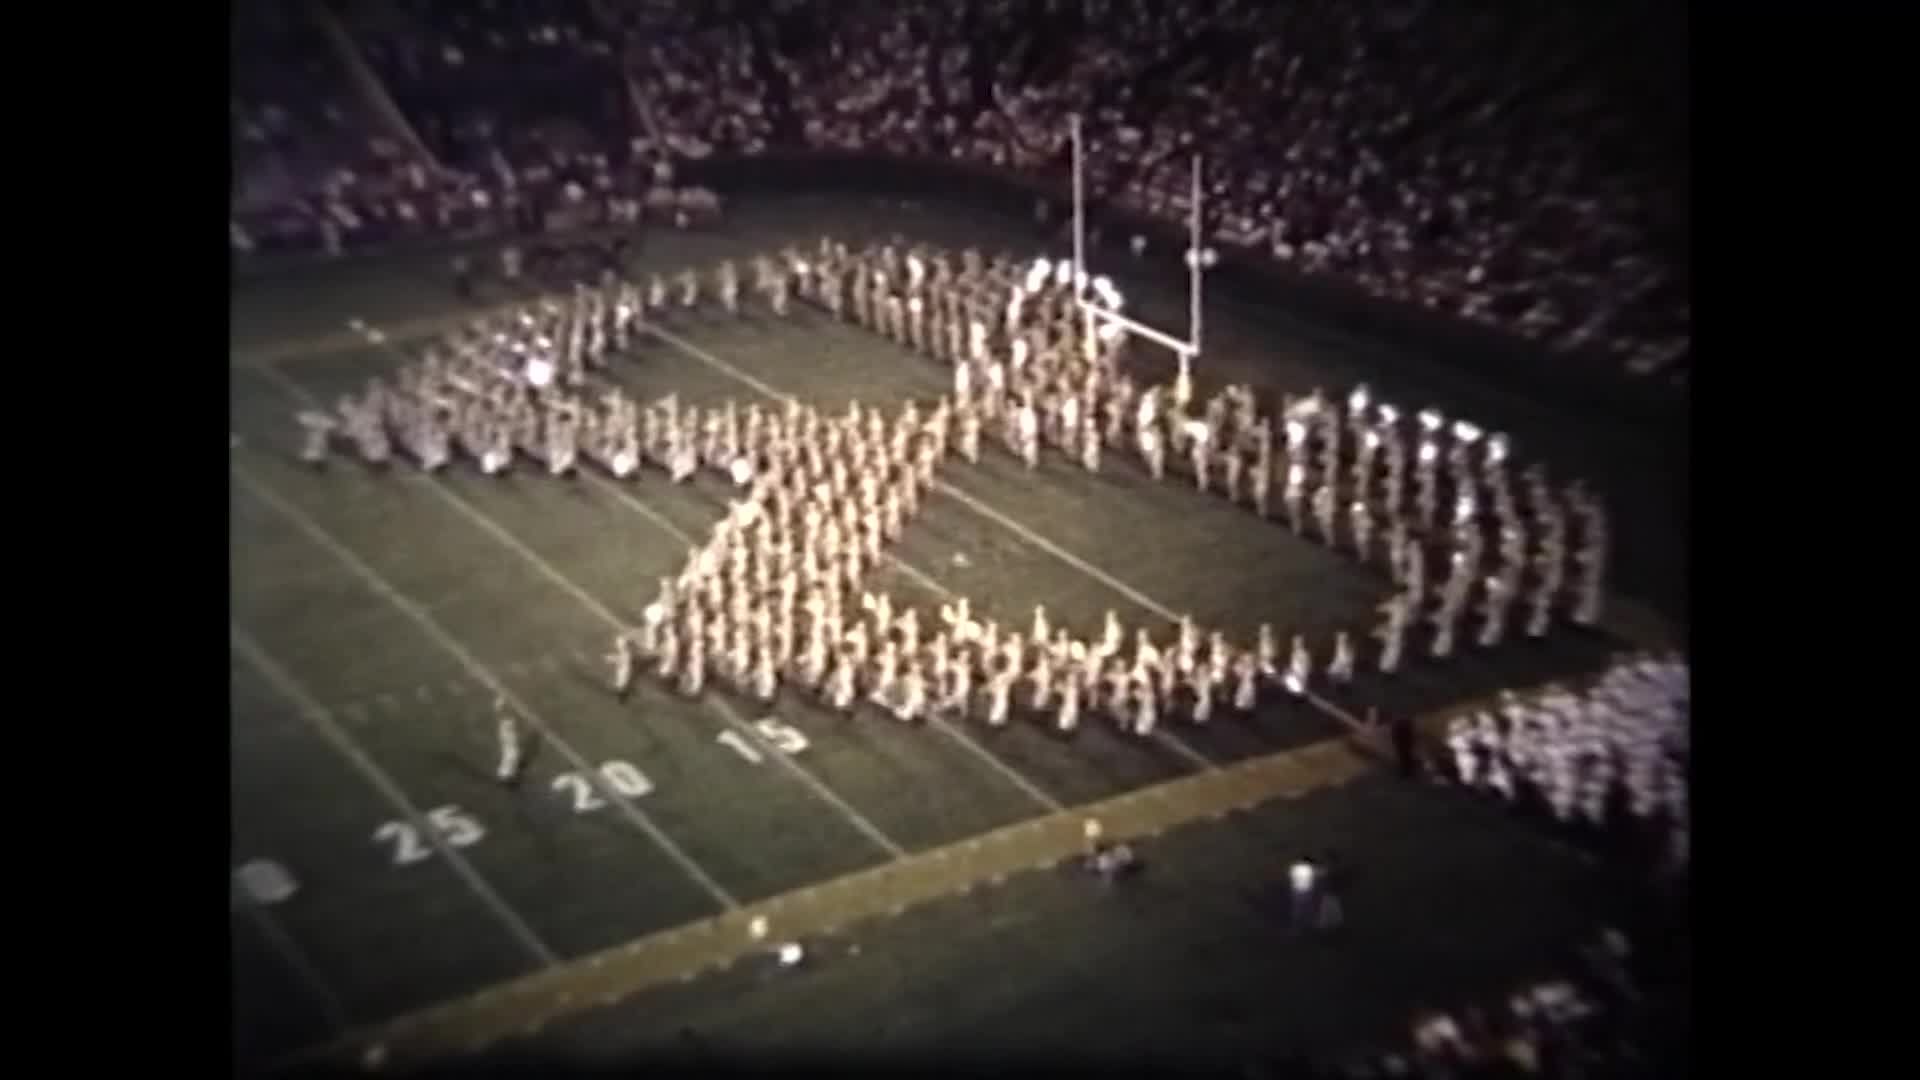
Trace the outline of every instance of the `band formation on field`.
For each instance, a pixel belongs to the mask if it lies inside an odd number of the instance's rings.
[[[1250,387],[1232,385],[1196,403],[1191,376],[1140,387],[1121,369],[1129,332],[1096,316],[1091,337],[1076,318],[1071,265],[880,245],[857,251],[826,239],[811,256],[793,250],[754,259],[755,289],[777,317],[794,295],[953,367],[953,393],[894,412],[856,402],[836,413],[792,399],[696,408],[669,396],[643,405],[595,374],[672,305],[688,310],[702,302],[702,273],[610,284],[470,324],[330,411],[304,411],[306,460],[322,463],[340,435],[369,463],[399,457],[431,472],[465,458],[492,475],[523,461],[559,475],[584,466],[629,483],[657,468],[677,483],[709,469],[740,493],[677,575],[662,579],[641,623],[614,636],[608,662],[621,693],[643,666],[688,696],[702,693],[710,676],[765,702],[785,688],[818,694],[841,712],[867,700],[904,720],[980,715],[987,724],[1007,724],[1019,705],[1066,731],[1097,714],[1147,736],[1170,714],[1204,723],[1221,707],[1250,710],[1269,689],[1309,696],[1317,678],[1348,682],[1363,664],[1387,675],[1399,668],[1411,628],[1424,621],[1431,656],[1449,657],[1471,606],[1475,644],[1498,647],[1519,602],[1527,637],[1545,637],[1560,619],[1593,626],[1601,615],[1608,530],[1604,507],[1577,482],[1556,493],[1537,464],[1511,483],[1512,451],[1507,438],[1427,410],[1410,417],[1358,387],[1341,402],[1316,392],[1265,414]],[[1127,627],[1112,613],[1096,633],[1079,636],[1037,607],[1027,628],[977,618],[964,595],[932,617],[862,585],[954,456],[972,464],[993,443],[1035,468],[1051,452],[1097,473],[1104,453],[1133,453],[1156,479],[1180,478],[1390,573],[1380,625],[1313,642],[1263,625],[1256,641],[1237,643],[1184,617],[1173,628]],[[711,279],[720,305],[742,310],[742,273],[729,261]],[[1104,277],[1081,283],[1116,311],[1125,301]]]
[[[846,715],[872,709],[910,725],[1045,723],[1066,734],[1091,721],[1150,738],[1287,694],[1353,728],[1365,726],[1320,692],[1325,686],[1394,675],[1409,647],[1444,660],[1462,645],[1499,649],[1514,621],[1527,639],[1601,619],[1608,545],[1607,511],[1579,482],[1555,490],[1542,465],[1519,466],[1509,439],[1472,423],[1374,400],[1367,388],[1265,402],[1246,384],[1198,395],[1187,349],[1172,381],[1141,384],[1125,369],[1128,349],[1142,347],[1118,288],[1067,260],[1023,260],[893,242],[859,248],[824,237],[815,245],[639,281],[618,279],[477,317],[407,357],[398,370],[331,404],[302,411],[303,458],[319,469],[341,449],[370,464],[406,463],[429,472],[469,465],[491,476],[526,467],[560,476],[587,469],[616,484],[717,476],[736,493],[724,517],[690,545],[679,573],[658,579],[638,625],[620,625],[610,641],[608,692],[624,696],[644,676],[695,698],[716,678],[735,701],[805,694]],[[1034,470],[1050,455],[1097,474],[1107,454],[1133,456],[1156,481],[1186,483],[1386,573],[1379,622],[1314,639],[1265,623],[1248,642],[1147,602],[1167,623],[1127,625],[1110,609],[1101,627],[1065,627],[1042,606],[1023,627],[995,622],[961,594],[926,612],[868,582],[946,469],[1002,450]],[[638,402],[604,374],[642,334],[672,338],[671,314],[714,304],[731,315],[786,317],[796,299],[951,368],[951,392],[891,409],[856,401],[835,412],[743,378],[760,398],[694,407],[669,396]],[[374,835],[400,866],[480,842],[485,824],[450,804],[381,825]],[[633,761],[579,762],[550,785],[576,813],[631,806],[654,786]],[[771,716],[726,727],[718,740],[750,763],[803,756],[810,744],[800,730]],[[504,692],[495,703],[499,780],[513,783],[525,762],[530,720]]]

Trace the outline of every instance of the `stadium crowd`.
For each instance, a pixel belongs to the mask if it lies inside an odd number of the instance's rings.
[[[1686,960],[1655,941],[1642,946],[1619,929],[1607,928],[1579,948],[1560,976],[1520,984],[1500,1000],[1473,1003],[1446,1010],[1423,1010],[1412,1019],[1406,1041],[1397,1047],[1372,1050],[1304,1070],[1305,1074],[1347,1080],[1366,1078],[1593,1077],[1662,1075],[1660,1066],[1673,1064],[1686,1050],[1674,1041],[1684,1026],[1684,1004],[1671,992]]]
[[[551,222],[556,211],[604,221],[668,175],[672,160],[788,149],[855,149],[947,157],[1061,177],[1067,168],[1065,117],[1082,113],[1095,154],[1088,181],[1096,201],[1178,220],[1183,214],[1189,152],[1205,152],[1214,242],[1266,253],[1307,273],[1343,278],[1379,295],[1450,312],[1571,349],[1605,349],[1635,372],[1683,376],[1690,341],[1682,177],[1669,166],[1685,143],[1685,87],[1655,39],[1665,20],[1652,0],[1611,5],[1532,5],[1519,14],[1409,0],[1264,4],[1248,0],[969,2],[870,0],[601,4],[555,0],[339,0],[332,9],[352,46],[332,49],[317,23],[267,16],[273,5],[243,5],[233,113],[243,180],[235,199],[234,247],[350,249],[419,233]],[[373,72],[413,131],[346,102],[367,95],[357,71]],[[406,146],[416,134],[440,167],[423,167]]]

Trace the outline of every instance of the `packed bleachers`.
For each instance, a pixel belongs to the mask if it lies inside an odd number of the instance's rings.
[[[1631,373],[1684,381],[1690,343],[1684,195],[1687,110],[1682,6],[1637,0],[1495,9],[1424,2],[1178,0],[1174,3],[881,0],[778,0],[756,4],[596,4],[538,0],[344,0],[331,9],[447,172],[399,186],[415,203],[408,221],[366,174],[331,189],[349,217],[383,219],[347,247],[399,230],[451,227],[464,217],[545,225],[650,187],[663,160],[799,149],[854,149],[964,160],[1061,178],[1067,169],[1066,116],[1082,113],[1095,154],[1088,181],[1096,201],[1177,220],[1184,215],[1189,153],[1207,155],[1212,241],[1353,284],[1379,296],[1484,323],[1570,352],[1610,354]],[[293,106],[270,81],[236,78],[236,131],[254,131],[269,100],[286,113],[276,144],[322,147],[282,168],[306,176],[340,156],[326,148],[328,78]],[[298,183],[247,190],[246,211],[297,200]],[[244,26],[282,53],[301,34]]]
[[[1575,949],[1557,973],[1511,986],[1500,996],[1421,1010],[1411,1019],[1405,1040],[1300,1070],[1301,1075],[1358,1080],[1369,1078],[1580,1077],[1639,1077],[1661,1075],[1685,1059],[1688,1004],[1684,991],[1687,961],[1683,951],[1645,933],[1636,936],[1608,927]]]
[[[339,193],[356,187],[364,176],[400,159],[400,146],[371,123],[363,103],[348,84],[339,61],[304,13],[291,4],[252,4],[235,7],[230,39],[230,151],[233,164],[230,237],[236,251],[251,252],[324,245],[336,235],[338,222],[324,231],[318,227],[324,210]]]

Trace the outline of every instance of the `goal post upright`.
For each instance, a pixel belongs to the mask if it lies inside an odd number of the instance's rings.
[[[1082,318],[1083,349],[1091,350],[1094,346],[1094,316],[1087,308],[1085,293],[1085,283],[1088,279],[1085,262],[1084,179],[1084,169],[1081,116],[1077,112],[1070,115],[1070,132],[1072,148],[1072,220],[1073,296]]]
[[[1195,154],[1192,160],[1192,172],[1190,206],[1190,244],[1185,257],[1189,264],[1189,341],[1194,353],[1198,353],[1202,345],[1203,294],[1202,237],[1202,163],[1200,155]]]

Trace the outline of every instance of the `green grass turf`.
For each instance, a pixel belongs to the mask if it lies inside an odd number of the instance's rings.
[[[607,630],[594,607],[631,621],[654,585],[685,558],[678,532],[700,537],[729,494],[709,479],[676,488],[653,474],[618,497],[590,481],[562,482],[524,470],[497,480],[458,467],[438,482],[399,470],[379,476],[343,460],[316,474],[291,461],[293,397],[265,375],[236,366],[229,377],[238,464],[412,602],[513,691],[587,762],[631,761],[656,785],[637,807],[732,896],[751,901],[886,858],[840,807],[770,762],[753,767],[716,743],[727,707],[750,719],[765,711],[743,701],[684,702],[644,682],[624,705],[603,690]],[[520,792],[492,784],[490,695],[433,636],[267,503],[238,487],[232,499],[233,618],[422,810],[453,803],[477,816],[488,835],[464,856],[554,953],[571,957],[714,911],[719,905],[650,839],[609,807],[578,815],[550,785],[571,766],[551,746],[537,749]],[[234,660],[234,862],[265,855],[288,864],[307,888],[267,914],[300,946],[354,1023],[376,1020],[524,971],[537,962],[440,857],[395,869],[371,832],[400,814],[256,670]],[[979,469],[945,466],[942,479],[1159,602],[1247,635],[1264,618],[1285,630],[1366,625],[1380,574],[1192,489],[1151,484],[1113,455],[1099,478],[1055,460],[1033,474],[994,451]],[[855,813],[910,852],[1035,814],[1044,807],[954,736],[865,714],[848,721],[787,697],[774,710],[814,744],[798,761]],[[1109,607],[1131,622],[1159,617],[947,494],[932,494],[895,554],[918,573],[885,566],[874,582],[931,614],[941,599],[924,581],[971,596],[982,611],[1024,627],[1034,603],[1085,634]],[[940,367],[810,312],[790,326],[693,314],[675,330],[753,377],[821,403],[933,396],[946,388]],[[404,321],[451,307],[433,261],[416,259],[251,286],[236,294],[235,348],[339,331],[349,317]],[[1053,798],[1072,805],[1194,769],[1190,756],[1090,724],[1072,741],[1019,722],[1007,730],[962,733]],[[1491,687],[1593,664],[1605,643],[1580,640],[1413,670],[1387,688],[1365,687],[1342,698],[1349,709],[1432,707]],[[258,991],[249,1050],[280,1051],[313,1039],[319,1013],[249,920],[236,921],[235,975]],[[639,262],[663,270],[830,232],[858,236],[877,222],[746,215],[727,232],[663,238]],[[1252,718],[1176,732],[1192,750],[1220,763],[1337,733],[1331,719],[1283,702]],[[693,403],[751,398],[751,391],[665,342],[648,341],[615,368],[616,378],[646,397],[672,390]],[[392,351],[361,347],[284,361],[279,369],[322,401],[396,364]],[[1421,824],[1422,867],[1485,842],[1469,829]],[[979,967],[959,966],[945,985],[987,997],[1050,996],[1045,984],[984,987]],[[961,903],[916,940],[969,941],[967,906]],[[1227,875],[1247,854],[1188,856]],[[959,947],[940,943],[925,962],[937,971]],[[1518,879],[1537,861],[1514,848]],[[924,1043],[902,1018],[900,1041]]]

